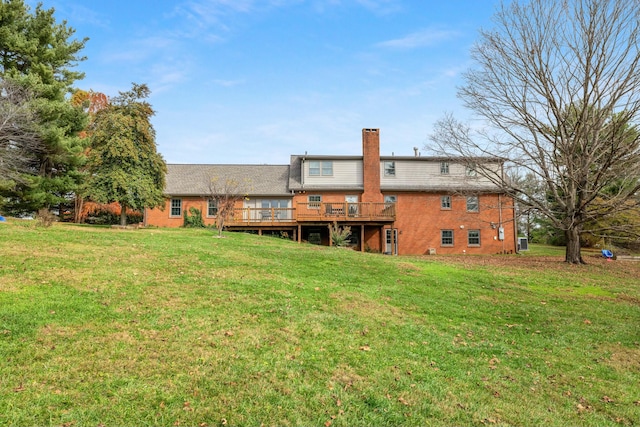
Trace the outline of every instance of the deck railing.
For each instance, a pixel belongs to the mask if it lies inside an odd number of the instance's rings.
[[[227,225],[233,226],[244,225],[267,225],[290,224],[299,222],[322,221],[393,221],[395,217],[395,203],[360,203],[338,202],[313,202],[309,203],[298,203],[296,208],[235,208],[231,218],[227,221]]]
[[[297,220],[301,222],[304,221],[329,221],[333,220],[340,221],[370,221],[391,220],[395,220],[395,203],[360,203],[338,202],[312,202],[310,203],[298,203],[297,210]]]

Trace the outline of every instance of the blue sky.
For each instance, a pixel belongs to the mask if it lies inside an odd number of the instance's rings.
[[[381,155],[413,155],[413,146],[424,150],[435,121],[448,111],[464,118],[465,112],[455,94],[463,72],[471,66],[469,51],[480,27],[489,27],[498,0],[116,0],[102,1],[70,0],[43,0],[45,8],[55,7],[56,17],[76,29],[77,38],[90,37],[83,54],[89,58],[78,66],[87,76],[76,85],[112,96],[131,87],[131,82],[148,84],[153,93],[150,100],[157,113],[153,120],[159,149],[168,163],[216,163],[287,164],[292,153],[361,155],[361,128],[381,128]]]

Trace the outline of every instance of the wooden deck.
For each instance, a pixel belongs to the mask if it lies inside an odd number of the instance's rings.
[[[390,222],[395,221],[395,203],[349,203],[345,202],[331,203],[319,202],[317,203],[299,203],[296,208],[243,208],[235,209],[233,215],[227,222],[228,226],[237,226],[276,227],[295,226],[300,224],[318,222]]]

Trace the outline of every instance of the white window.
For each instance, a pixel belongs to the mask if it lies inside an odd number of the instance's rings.
[[[468,212],[478,212],[479,210],[479,200],[478,196],[467,196],[466,201],[466,207]]]
[[[447,161],[442,161],[440,164],[440,173],[443,174],[449,174],[449,162]]]
[[[395,195],[385,195],[384,198],[384,203],[397,203],[397,196]]]
[[[180,199],[171,199],[170,216],[173,217],[181,217],[182,213],[182,200]]]
[[[451,196],[445,195],[446,196],[441,196],[441,209],[446,210],[450,210],[451,208]]]
[[[218,209],[216,200],[209,199],[208,201],[207,212],[207,216],[210,217],[215,217],[217,214]]]
[[[480,230],[469,230],[468,233],[468,246],[480,246]]]
[[[319,209],[322,201],[322,196],[320,195],[310,195],[308,196],[308,200],[309,208],[312,209]]]
[[[441,230],[441,246],[453,246],[454,242],[453,237],[453,230]]]
[[[333,176],[333,161],[317,161],[309,161],[309,176]]]
[[[322,170],[321,172],[323,176],[332,176],[333,174],[333,162],[331,161],[323,161],[321,162],[322,166]]]
[[[469,177],[477,177],[477,170],[475,165],[469,165],[465,167],[466,172],[466,176]]]
[[[319,176],[320,174],[320,161],[310,161],[309,164],[309,175],[312,176]]]
[[[387,176],[395,176],[395,162],[393,161],[385,161],[384,164],[384,175]]]

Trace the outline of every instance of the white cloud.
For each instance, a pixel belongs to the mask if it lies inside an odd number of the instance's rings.
[[[224,87],[234,87],[245,83],[244,79],[229,80],[221,79],[214,79],[212,82],[216,85]]]
[[[460,33],[454,30],[439,29],[433,28],[429,28],[409,34],[401,38],[384,41],[376,44],[376,46],[384,48],[401,49],[413,49],[423,47],[430,46],[459,37]]]

